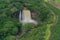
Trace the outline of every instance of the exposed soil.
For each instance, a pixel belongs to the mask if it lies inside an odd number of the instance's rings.
[[[55,7],[60,9],[60,4],[55,2],[52,0],[49,2],[55,6]]]

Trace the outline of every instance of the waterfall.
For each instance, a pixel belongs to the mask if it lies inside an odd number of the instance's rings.
[[[31,20],[31,14],[29,10],[23,10],[23,19],[26,20]]]
[[[22,12],[20,10],[19,16],[19,20],[21,23],[22,19]]]
[[[31,14],[30,10],[25,9],[21,12],[20,10],[19,19],[22,23],[32,23],[36,24],[38,23],[34,20],[32,20],[31,15]]]

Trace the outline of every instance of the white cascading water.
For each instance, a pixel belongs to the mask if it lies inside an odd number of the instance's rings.
[[[22,13],[20,12],[20,14],[19,14],[19,19],[22,23],[34,23],[34,24],[37,24],[37,22],[35,20],[32,20],[32,18],[31,18],[31,13],[30,13],[30,10],[26,10],[25,8],[22,12]],[[22,17],[22,20],[21,20]],[[22,14],[22,15],[21,15]]]

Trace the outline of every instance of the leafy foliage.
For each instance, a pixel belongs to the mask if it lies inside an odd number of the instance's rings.
[[[23,28],[21,23],[19,23],[18,18],[14,17],[12,17],[14,13],[15,15],[15,12],[22,10],[24,7],[28,8],[28,9],[32,11],[30,12],[34,12],[37,13],[37,17],[38,15],[37,19],[40,21],[45,21],[49,18],[46,18],[49,16],[46,16],[50,14],[50,12],[46,6],[45,8],[44,1],[45,0],[0,0],[0,40],[15,40],[15,37],[18,33],[21,28],[21,26],[23,31],[29,30],[31,28],[37,27],[33,24],[26,24],[24,27],[23,25]],[[40,37],[38,33],[37,35]],[[36,39],[38,40],[38,38]],[[17,14],[17,13],[16,12],[16,14]],[[11,17],[11,15],[12,15],[12,16]],[[39,26],[40,28],[40,25]],[[38,29],[39,29],[39,28],[38,27]],[[36,30],[35,29],[35,31],[36,31]],[[42,30],[41,29],[41,31],[42,31]],[[40,38],[40,40],[41,40],[41,39]]]
[[[50,30],[55,33],[52,34],[54,35],[53,36],[51,40],[59,40],[60,38],[59,34],[60,36],[60,30],[59,32],[60,28],[60,9],[59,9],[55,7],[51,4],[49,4],[51,3],[47,4],[49,8],[53,10],[54,11],[57,16],[58,14],[58,19],[57,24]],[[54,31],[52,31],[52,30],[53,30]]]

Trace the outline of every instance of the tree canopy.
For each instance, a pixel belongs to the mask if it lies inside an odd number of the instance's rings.
[[[11,17],[11,15],[12,15],[16,12],[22,10],[23,8],[24,7],[25,7],[32,11],[32,12],[36,12],[38,16],[37,20],[38,19],[40,21],[46,21],[46,20],[48,16],[46,16],[50,14],[50,13],[49,9],[44,5],[44,0],[0,0],[0,40],[15,40],[15,37],[19,30],[20,27],[21,29],[22,25],[18,20],[18,18]],[[28,28],[29,30],[30,25],[29,27],[27,24],[26,28],[28,26],[27,30]],[[16,13],[16,14],[17,14],[18,13]],[[34,26],[33,25],[33,27],[34,27]]]

